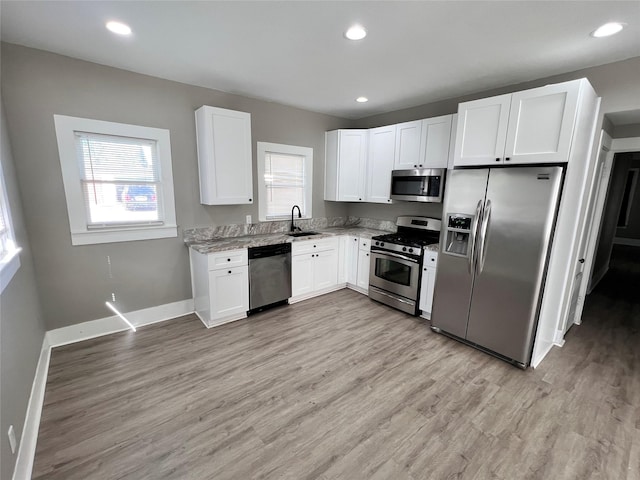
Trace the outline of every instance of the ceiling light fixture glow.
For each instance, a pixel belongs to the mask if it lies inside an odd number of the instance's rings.
[[[125,36],[131,34],[132,32],[131,28],[127,25],[123,23],[115,21],[110,21],[106,23],[106,28],[112,32],[116,34]]]
[[[605,24],[601,26],[591,33],[592,37],[598,38],[610,36],[620,32],[623,29],[624,25],[620,23],[616,22],[611,22]]]
[[[360,40],[366,37],[367,33],[364,27],[360,25],[352,25],[345,33],[345,38],[352,40]]]
[[[356,102],[360,103],[364,103],[368,102],[368,98],[363,96],[359,96],[361,97],[356,98]]]

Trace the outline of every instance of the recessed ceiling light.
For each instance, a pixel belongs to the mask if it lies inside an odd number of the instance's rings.
[[[367,33],[365,29],[360,25],[352,25],[345,33],[345,38],[352,40],[360,40],[366,37]]]
[[[598,38],[603,37],[610,36],[615,34],[619,32],[624,28],[623,24],[616,22],[610,22],[612,23],[607,23],[601,26],[591,33],[591,36]]]
[[[363,103],[368,102],[368,98],[363,96],[359,96],[361,97],[356,98],[356,102],[361,103]]]
[[[115,21],[110,21],[106,23],[106,28],[112,32],[119,35],[130,35],[132,32],[131,28],[127,25],[123,23]]]

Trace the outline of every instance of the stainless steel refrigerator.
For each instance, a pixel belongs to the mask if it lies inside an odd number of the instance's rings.
[[[497,355],[522,367],[529,366],[546,270],[554,228],[563,177],[563,168],[558,166],[538,166],[453,170],[448,177],[444,205],[439,257],[432,314],[432,328]]]

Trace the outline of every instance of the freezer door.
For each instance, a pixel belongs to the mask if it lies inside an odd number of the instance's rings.
[[[483,217],[478,236],[478,256],[466,339],[525,365],[529,363],[532,343],[537,320],[538,306],[549,248],[554,226],[562,178],[562,167],[527,167],[517,168],[494,169],[490,171]]]
[[[479,209],[484,201],[489,169],[476,169],[472,170],[452,170],[448,176],[443,212],[441,239],[431,318],[432,326],[462,338],[466,335],[467,323],[472,290],[474,257],[473,253],[474,229],[479,219]],[[451,230],[449,217],[461,220],[460,228]],[[465,219],[470,219],[468,231],[467,244],[464,243],[464,223]],[[447,235],[457,230],[461,238],[459,242],[454,234],[450,240]]]

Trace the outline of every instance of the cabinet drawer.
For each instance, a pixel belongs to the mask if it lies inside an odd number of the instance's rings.
[[[427,267],[435,267],[437,262],[438,253],[434,251],[425,251],[424,262],[424,266]]]
[[[208,255],[208,268],[210,271],[239,266],[244,266],[248,264],[248,253],[247,249],[242,249],[240,250],[235,250],[213,253]]]
[[[296,241],[292,243],[292,255],[297,255],[316,252],[325,250],[337,249],[339,244],[339,239],[334,237],[335,238],[324,238],[316,240],[312,240]]]
[[[367,238],[360,238],[359,241],[359,249],[362,250],[370,251],[371,240]]]

